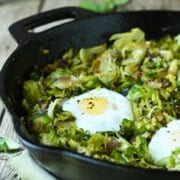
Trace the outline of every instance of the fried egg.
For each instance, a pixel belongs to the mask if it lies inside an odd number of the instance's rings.
[[[176,150],[178,148],[180,148],[180,120],[173,120],[167,124],[167,127],[163,127],[158,130],[154,135],[151,140],[148,146],[150,154],[155,162],[158,162],[171,156],[172,152]]]
[[[82,128],[89,131],[93,134],[97,132],[112,131],[118,131],[120,130],[120,126],[122,123],[123,119],[133,120],[133,115],[130,103],[127,98],[120,94],[111,90],[109,90],[105,88],[99,88],[92,90],[78,96],[73,97],[63,103],[62,107],[64,111],[68,111],[72,113],[76,120],[75,121],[78,128]]]

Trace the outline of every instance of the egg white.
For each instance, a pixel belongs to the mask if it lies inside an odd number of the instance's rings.
[[[152,157],[155,162],[158,162],[171,156],[172,152],[176,150],[176,148],[180,148],[180,120],[173,120],[167,124],[167,127],[163,127],[158,130],[154,135],[151,140],[148,147],[149,149],[149,151]]]
[[[133,114],[132,112],[130,103],[127,98],[120,94],[111,90],[109,90],[105,88],[98,88],[100,89],[95,89],[87,92],[78,96],[73,97],[63,103],[62,107],[64,111],[68,111],[72,113],[76,120],[75,121],[78,128],[82,128],[89,131],[92,133],[108,131],[119,131],[123,120],[125,118],[129,120],[133,120]],[[105,99],[108,103],[108,104],[105,110],[97,114],[93,114],[85,112],[79,104],[79,102],[85,99],[90,99],[95,97]],[[94,109],[98,111],[102,109]],[[97,108],[97,107],[96,105],[93,107]],[[98,108],[102,108],[103,107],[99,107]]]

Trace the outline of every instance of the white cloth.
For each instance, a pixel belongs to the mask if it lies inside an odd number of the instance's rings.
[[[22,180],[56,180],[56,178],[55,178],[42,168],[35,162],[34,161],[31,157],[27,151],[28,150],[24,150],[21,154],[10,158],[7,162],[7,166],[10,171],[13,171],[14,174],[17,174],[18,178],[19,178]]]

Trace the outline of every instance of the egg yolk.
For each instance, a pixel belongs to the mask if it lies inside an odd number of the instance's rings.
[[[91,98],[86,98],[79,101],[78,102],[81,110],[85,113],[87,113],[93,115],[103,114],[106,110],[108,107],[108,100],[102,97],[93,97]]]

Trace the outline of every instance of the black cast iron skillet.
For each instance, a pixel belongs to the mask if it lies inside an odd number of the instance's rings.
[[[128,31],[134,27],[139,27],[144,30],[148,38],[159,38],[166,34],[175,35],[180,33],[180,12],[164,11],[151,11],[129,12],[105,14],[100,15],[74,7],[68,7],[54,10],[27,18],[12,25],[9,30],[19,44],[18,48],[14,52],[8,59],[5,64],[0,73],[0,91],[1,97],[12,117],[15,129],[21,141],[33,157],[39,164],[58,178],[67,179],[97,180],[101,179],[142,180],[162,179],[165,180],[180,180],[180,172],[170,172],[162,170],[151,170],[126,166],[115,164],[93,159],[65,149],[61,148],[50,147],[38,144],[32,141],[31,136],[20,122],[20,118],[24,113],[21,107],[21,82],[26,78],[29,71],[35,64],[42,66],[50,62],[59,57],[66,50],[72,47],[77,48],[93,46],[107,41],[110,35],[114,33]],[[42,25],[55,20],[67,19],[68,18],[75,18],[72,22],[55,27],[40,33],[32,33],[30,30],[35,27]],[[43,49],[48,49],[50,53],[46,55],[42,53]]]

